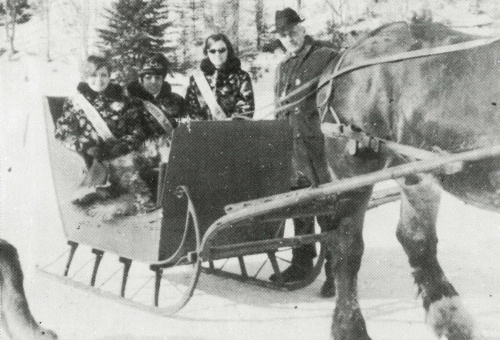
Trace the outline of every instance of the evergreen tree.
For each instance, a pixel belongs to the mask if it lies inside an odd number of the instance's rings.
[[[207,13],[203,12],[212,6],[206,0],[177,0],[177,9],[179,17],[175,25],[180,28],[178,40],[177,58],[179,71],[184,71],[198,66],[200,61],[199,56],[206,36],[215,32],[213,24],[213,16],[211,10]]]
[[[127,82],[136,78],[137,71],[144,56],[150,53],[168,53],[173,49],[168,47],[164,35],[165,31],[171,24],[168,15],[168,11],[164,0],[118,0],[112,3],[111,8],[106,10],[106,17],[108,20],[108,27],[105,29],[98,29],[98,33],[101,40],[99,44],[100,49],[109,57],[115,70],[123,73],[124,79]]]
[[[16,18],[16,23],[21,24],[27,22],[32,17],[32,12],[30,11],[31,7],[28,0],[6,0],[0,3],[0,17],[4,17],[6,15],[11,15],[15,14]]]

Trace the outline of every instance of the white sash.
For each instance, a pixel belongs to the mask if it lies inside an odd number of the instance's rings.
[[[195,71],[193,75],[194,78],[202,95],[210,110],[214,120],[227,120],[228,118],[218,103],[213,92],[212,91],[204,75],[201,71]]]
[[[169,133],[171,132],[173,128],[170,122],[161,109],[149,101],[143,99],[143,103],[148,112],[152,115],[165,131],[165,132]]]
[[[96,131],[99,137],[106,141],[107,140],[112,140],[116,139],[112,133],[104,120],[97,111],[87,99],[82,95],[82,94],[78,93],[74,95],[73,99],[77,102],[84,112],[86,116]]]

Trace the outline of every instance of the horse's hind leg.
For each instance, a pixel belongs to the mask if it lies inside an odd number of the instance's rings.
[[[445,336],[450,340],[465,340],[476,339],[474,324],[469,314],[463,306],[456,291],[444,274],[437,259],[437,246],[436,223],[440,199],[440,190],[430,175],[420,175],[398,181],[402,188],[401,209],[401,215],[397,230],[397,236],[407,255],[414,274],[415,281],[422,296],[423,304],[427,314],[426,319],[439,337]]]
[[[336,304],[333,317],[332,332],[333,339],[338,340],[370,340],[367,331],[365,322],[360,309],[357,293],[357,277],[364,249],[364,244],[362,236],[362,232],[364,217],[368,202],[371,195],[371,187],[365,190],[354,193],[347,193],[342,195],[332,224],[336,228],[331,246],[333,267],[337,292]]]
[[[16,248],[4,240],[0,240],[0,284],[1,316],[2,328],[9,334],[12,339],[57,339],[57,335],[50,330],[42,328],[34,319],[29,309],[23,286],[23,276]]]

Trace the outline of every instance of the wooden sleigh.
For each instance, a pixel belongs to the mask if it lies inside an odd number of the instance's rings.
[[[289,192],[289,181],[291,168],[292,136],[288,123],[276,121],[248,121],[194,122],[180,125],[174,132],[169,159],[160,169],[158,194],[162,209],[146,214],[126,217],[106,222],[87,215],[70,201],[86,166],[80,156],[64,147],[54,136],[54,123],[61,113],[64,97],[47,97],[45,113],[51,169],[62,222],[69,249],[54,261],[39,265],[40,271],[67,284],[88,290],[105,297],[116,299],[132,306],[163,315],[175,313],[187,303],[193,294],[201,272],[226,277],[274,289],[291,290],[302,288],[313,282],[321,271],[325,256],[324,243],[328,241],[329,233],[285,237],[285,220],[297,216],[311,216],[331,212],[335,207],[334,197],[337,191],[327,194],[322,194],[330,185]],[[314,270],[303,280],[290,283],[282,281],[280,273],[290,263],[291,249],[306,244],[315,244],[318,254],[314,263]],[[376,192],[370,202],[370,208],[399,199],[398,187]],[[131,271],[137,266],[143,266],[144,283],[131,283]],[[279,279],[272,283],[268,278],[271,273],[276,273]],[[231,267],[226,265],[229,258],[238,262]]]

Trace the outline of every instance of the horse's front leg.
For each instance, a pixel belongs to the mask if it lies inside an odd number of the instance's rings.
[[[358,300],[357,283],[357,276],[360,268],[362,256],[364,249],[364,244],[362,236],[362,232],[364,217],[368,202],[371,195],[371,187],[361,192],[349,193],[341,196],[333,225],[336,226],[335,235],[332,241],[331,247],[333,264],[333,269],[337,291],[336,304],[333,317],[332,332],[332,336],[334,340],[370,340],[367,331],[365,321],[361,312]]]
[[[436,223],[440,199],[440,189],[430,175],[418,175],[411,178],[403,179],[398,182],[402,186],[401,215],[397,230],[397,236],[409,258],[410,265],[413,269],[415,281],[422,296],[423,304],[427,314],[426,321],[434,330],[439,337],[446,336],[448,340],[466,340],[477,339],[476,331],[473,320],[462,304],[455,289],[446,277],[437,259],[437,246]]]

